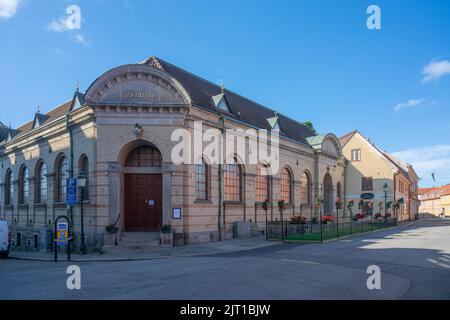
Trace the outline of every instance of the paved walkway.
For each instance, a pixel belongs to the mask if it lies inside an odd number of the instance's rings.
[[[249,239],[235,240],[229,240],[218,242],[209,243],[197,245],[189,245],[171,248],[163,246],[149,250],[128,250],[106,253],[89,253],[85,255],[72,254],[70,260],[80,262],[117,261],[146,260],[173,257],[182,257],[197,256],[237,252],[279,245],[281,243],[266,241],[264,236]],[[13,251],[9,254],[11,259],[42,261],[54,261],[54,253],[29,252],[21,251]],[[67,259],[67,255],[59,252],[58,259],[62,261]]]

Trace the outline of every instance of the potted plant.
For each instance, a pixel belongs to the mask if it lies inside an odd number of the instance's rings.
[[[167,224],[166,224],[161,227],[161,235],[160,239],[161,245],[165,245],[172,246],[173,244],[173,230],[171,225]]]
[[[391,208],[393,203],[391,202],[393,201],[389,201],[388,203],[387,201],[386,208],[386,209],[390,209]]]
[[[117,240],[117,236],[118,228],[116,225],[112,224],[105,226],[105,232],[106,232],[104,236],[105,238],[104,240],[105,244],[110,245],[116,245],[118,244]]]
[[[327,224],[328,222],[332,222],[334,221],[334,217],[330,215],[325,215],[323,218],[323,224]]]
[[[364,205],[364,201],[361,199],[359,202],[358,206],[360,210],[363,209]]]
[[[319,197],[317,197],[315,201],[314,206],[316,208],[320,208],[322,203],[323,203],[324,199],[323,201],[323,198]]]
[[[269,199],[266,199],[262,204],[262,206],[263,210],[267,212],[271,206],[272,205]]]
[[[352,199],[350,200],[349,200],[347,204],[347,208],[350,210],[353,208],[354,204],[354,200]]]
[[[106,233],[109,234],[114,234],[118,231],[118,227],[114,226],[116,225],[111,224],[105,227],[105,229]]]
[[[306,224],[307,220],[306,217],[302,216],[296,216],[298,217],[293,217],[291,218],[291,222],[295,224],[299,224],[303,225]]]
[[[379,212],[381,213],[383,209],[384,205],[384,204],[381,200],[378,204],[379,208]]]
[[[278,203],[278,207],[280,211],[283,211],[285,208],[285,200],[279,200]]]
[[[341,198],[339,197],[337,197],[336,200],[335,205],[336,209],[341,209],[342,207],[343,202]]]
[[[291,223],[295,225],[296,225],[296,232],[302,234],[304,234],[305,233],[304,224],[306,224],[307,220],[306,217],[302,216],[298,216],[296,217],[292,217],[291,219]]]

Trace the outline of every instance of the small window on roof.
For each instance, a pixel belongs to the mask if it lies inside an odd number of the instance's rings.
[[[269,118],[267,120],[272,130],[281,130],[280,127],[279,123],[279,119],[277,113],[275,113],[275,117]]]
[[[274,124],[273,129],[276,130],[280,130],[279,122],[278,121]]]
[[[227,112],[230,112],[230,109],[226,100],[224,92],[220,94],[212,97],[212,99],[216,108],[220,109]]]
[[[81,107],[81,104],[78,98],[75,98],[74,104],[72,110],[73,110],[77,109]]]

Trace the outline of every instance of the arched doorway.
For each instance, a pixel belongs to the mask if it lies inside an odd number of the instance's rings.
[[[333,213],[333,206],[334,208],[333,201],[333,184],[331,176],[327,173],[324,178],[323,186],[324,190],[324,214],[327,215],[332,215]]]
[[[124,210],[125,208],[124,223],[125,231],[159,231],[162,223],[162,157],[160,152],[152,146],[139,146],[131,151],[126,158],[124,165]]]

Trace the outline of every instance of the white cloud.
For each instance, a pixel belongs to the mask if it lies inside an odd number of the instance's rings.
[[[8,19],[15,15],[17,11],[18,6],[19,6],[22,0],[0,0],[0,19]]]
[[[450,145],[435,145],[414,149],[405,150],[393,153],[394,156],[404,161],[411,163],[418,174],[420,178],[424,178],[420,185],[425,185],[430,186],[434,184],[439,185],[447,183],[450,183]],[[437,180],[435,184],[431,177],[431,173],[435,173]]]
[[[397,112],[401,110],[402,109],[414,107],[422,105],[425,101],[424,99],[410,99],[410,100],[406,102],[402,102],[396,105],[394,109]]]
[[[81,43],[79,44],[85,45],[85,46],[89,44],[89,43],[84,35],[80,34],[77,34],[75,38],[76,42]]]
[[[422,72],[424,76],[423,80],[422,81],[423,83],[428,82],[435,80],[437,80],[446,75],[450,74],[450,62],[447,60],[444,60],[440,61],[433,61],[426,66],[425,67]]]
[[[49,31],[59,32],[63,32],[69,30],[67,27],[66,19],[62,18],[58,19],[60,20],[54,20],[52,21],[48,24],[46,29]]]

